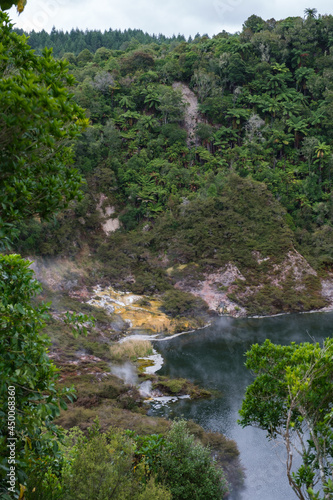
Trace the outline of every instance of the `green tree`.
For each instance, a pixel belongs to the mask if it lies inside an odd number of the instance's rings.
[[[108,500],[112,499],[119,500],[171,500],[171,493],[160,484],[156,484],[154,476],[150,474],[150,462],[146,460],[147,452],[146,448],[142,446],[143,456],[138,450],[137,443],[132,439],[133,433],[128,431],[124,432],[111,428],[107,433],[101,434],[98,420],[88,431],[88,438],[77,428],[72,428],[66,440],[66,447],[67,461],[63,470],[62,500]],[[149,442],[155,436],[146,436],[142,439]]]
[[[146,104],[149,109],[153,109],[152,108],[156,109],[160,103],[160,95],[159,95],[157,90],[154,86],[150,85],[148,85],[147,89],[142,90],[141,94],[144,96],[144,104]]]
[[[307,8],[304,10],[304,14],[308,17],[306,18],[310,18],[312,19],[316,18],[317,14],[317,9],[315,8]]]
[[[194,436],[188,433],[186,421],[175,421],[166,438],[166,444],[160,453],[160,470],[157,475],[160,481],[164,481],[170,491],[174,500],[185,500],[195,498],[199,500],[221,500],[228,492],[228,487],[222,470],[215,466],[211,458],[209,450],[200,443],[196,443]]]
[[[238,85],[244,85],[249,78],[249,68],[241,58],[240,54],[236,53],[231,55],[227,62],[226,67],[224,71],[226,81],[229,82],[230,87],[233,91]]]
[[[17,493],[19,484],[26,484],[27,474],[43,476],[49,468],[56,472],[60,472],[62,457],[58,447],[58,442],[61,438],[61,430],[51,422],[60,412],[60,407],[66,408],[65,398],[72,400],[73,391],[69,389],[57,390],[55,386],[58,370],[46,354],[51,343],[47,336],[39,334],[44,325],[47,308],[43,305],[33,306],[30,300],[40,292],[41,287],[33,277],[33,271],[29,269],[29,262],[16,255],[0,255],[0,349],[1,353],[0,364],[1,377],[0,390],[0,456],[1,498],[14,498],[14,492]],[[13,483],[8,483],[8,475],[13,462],[8,462],[10,446],[13,446],[15,474]]]
[[[331,155],[331,147],[323,142],[320,142],[316,147],[315,151],[317,154],[317,160],[314,160],[319,163],[319,184],[321,184],[322,179],[322,175],[323,163],[325,158]]]
[[[3,10],[8,10],[14,5],[16,6],[18,13],[21,13],[23,11],[26,4],[26,0],[13,0],[15,1],[9,0],[1,0],[0,3],[0,8]]]
[[[6,237],[9,244],[13,236],[15,223],[34,216],[45,217],[66,206],[79,192],[82,180],[76,169],[69,166],[72,159],[68,142],[78,135],[86,123],[83,110],[73,102],[67,86],[73,84],[73,78],[67,74],[67,63],[53,60],[51,52],[45,49],[42,56],[37,57],[27,44],[26,38],[13,32],[7,15],[0,11],[0,37],[1,41],[0,60],[0,161],[1,165],[0,182],[0,225],[2,244]],[[12,498],[19,493],[18,486],[27,484],[27,476],[43,478],[49,471],[60,473],[62,455],[57,446],[62,433],[52,422],[65,405],[64,396],[72,397],[72,390],[58,391],[55,386],[58,371],[46,354],[51,341],[40,333],[45,321],[46,306],[34,306],[31,301],[40,290],[27,261],[16,255],[0,255],[0,368],[2,376],[0,386],[0,403],[1,413],[0,436],[1,465],[0,469],[1,485],[1,498]],[[14,463],[8,461],[10,446],[14,449]],[[75,317],[68,316],[67,322],[75,321]]]
[[[142,115],[139,120],[138,123],[138,130],[140,130],[140,128],[147,129],[153,131],[158,127],[159,123],[154,117],[153,115]]]
[[[155,63],[154,58],[150,53],[140,50],[132,52],[124,57],[121,61],[121,65],[124,72],[129,73],[134,72],[138,70],[147,70],[153,67]]]
[[[300,344],[292,343],[288,346],[275,345],[268,340],[261,345],[255,344],[247,354],[246,367],[253,371],[257,376],[254,382],[247,388],[240,412],[241,418],[239,422],[243,427],[250,425],[266,430],[270,439],[278,437],[283,441],[287,451],[286,467],[289,483],[299,499],[324,500],[332,499],[333,487],[332,477],[333,469],[333,432],[332,428],[333,416],[332,406],[333,396],[332,376],[333,372],[333,339],[327,339],[323,345],[307,343]],[[302,464],[296,472],[292,471],[295,450],[299,452],[302,458]]]
[[[72,452],[73,458],[70,465],[64,472],[64,498],[70,500],[74,498],[78,500],[107,500],[111,498],[118,499],[122,499],[133,498],[139,487],[138,482],[133,474],[133,459],[134,445],[132,441],[125,436],[118,434],[109,432],[108,435],[95,435],[87,442],[80,433],[77,444]]]
[[[45,218],[57,210],[66,207],[69,201],[78,195],[82,180],[76,169],[71,167],[72,155],[68,141],[77,136],[86,124],[83,110],[73,100],[66,87],[74,83],[73,77],[67,73],[67,63],[63,61],[54,61],[50,50],[45,49],[41,57],[36,56],[28,45],[25,37],[17,35],[12,29],[12,25],[5,13],[0,12],[0,34],[1,41],[0,64],[0,160],[1,167],[0,178],[0,237],[11,236],[14,222],[37,215]]]
[[[93,59],[93,55],[86,47],[85,49],[81,51],[78,55],[76,59],[77,64],[82,67],[83,65],[84,67],[87,63],[92,61]]]
[[[245,121],[249,119],[250,115],[250,110],[245,109],[241,108],[231,108],[226,114],[226,116],[231,118],[232,120],[232,128],[235,129],[240,128],[240,126],[242,122],[242,120]]]
[[[167,88],[163,90],[162,94],[160,97],[160,104],[156,107],[162,114],[164,124],[170,123],[181,122],[184,118],[185,103],[184,103],[180,89],[175,90],[171,88]]]
[[[76,63],[76,57],[73,52],[67,52],[63,54],[62,59],[68,61],[69,64],[71,65],[75,65]]]
[[[307,135],[308,131],[307,130],[308,124],[306,119],[304,119],[300,116],[290,115],[290,118],[286,120],[286,124],[288,125],[288,132],[293,131],[294,131],[294,136],[295,140],[294,144],[296,149],[298,149],[300,141],[301,135]]]
[[[208,124],[204,123],[198,123],[197,127],[196,128],[196,136],[202,141],[204,146],[210,145],[211,141],[212,143],[214,130],[212,126]]]
[[[135,107],[135,105],[130,96],[124,95],[120,97],[119,101],[119,105],[127,110],[133,110]]]
[[[265,21],[259,16],[253,14],[245,21],[243,25],[243,29],[249,29],[254,33],[256,33],[265,29],[266,25]]]
[[[310,175],[311,169],[311,165],[312,165],[315,152],[319,143],[318,139],[314,137],[308,136],[310,137],[307,137],[303,140],[302,145],[301,151],[305,158],[308,162],[308,172]]]

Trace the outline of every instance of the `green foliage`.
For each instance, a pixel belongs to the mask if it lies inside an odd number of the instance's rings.
[[[160,389],[164,393],[172,395],[190,395],[191,399],[207,398],[212,396],[212,394],[209,390],[200,388],[189,381],[185,379],[169,379],[168,377],[158,376],[157,380],[153,383],[153,387]]]
[[[163,270],[156,269],[162,253],[174,264],[198,263],[201,270],[221,266],[232,260],[253,284],[263,283],[263,289],[247,295],[238,283],[233,298],[254,312],[273,313],[322,306],[318,282],[305,287],[304,292],[291,293],[294,287],[291,279],[286,280],[286,288],[273,287],[264,281],[270,270],[268,264],[258,265],[252,253],[259,252],[264,258],[269,257],[271,265],[279,264],[295,244],[315,269],[328,270],[333,256],[329,238],[333,225],[331,195],[333,170],[332,147],[333,89],[331,76],[333,19],[331,15],[314,16],[311,9],[305,19],[298,17],[277,21],[252,15],[245,21],[242,33],[231,35],[224,32],[212,38],[198,36],[186,43],[182,38],[151,37],[136,30],[99,32],[74,30],[64,35],[53,30],[52,35],[32,33],[29,42],[37,49],[46,39],[60,56],[72,52],[71,69],[79,83],[74,89],[76,103],[87,109],[91,125],[75,144],[75,166],[87,180],[89,186],[82,202],[59,216],[56,222],[46,226],[34,221],[31,226],[20,226],[20,248],[27,253],[34,249],[44,255],[69,253],[73,255],[82,250],[85,241],[91,249],[96,247],[105,267],[105,276],[125,287],[128,275],[134,275],[136,282],[127,285],[138,293],[165,291],[171,288]],[[101,192],[108,197],[121,223],[121,229],[106,238],[101,227],[102,219],[96,208]],[[191,130],[183,112],[189,110],[175,82],[187,82],[198,98],[200,112]]]
[[[153,477],[151,477],[147,484],[145,488],[138,496],[138,500],[171,500],[172,496],[171,492],[162,485],[156,483]]]
[[[86,243],[104,264],[98,276],[137,293],[163,293],[164,308],[171,316],[194,315],[205,311],[201,300],[173,288],[172,283],[186,277],[196,283],[204,274],[233,262],[247,279],[234,282],[229,296],[252,312],[265,314],[322,307],[320,277],[312,276],[302,279],[303,290],[295,290],[291,272],[280,286],[273,286],[266,273],[283,262],[295,244],[311,264],[322,272],[333,269],[332,133],[333,105],[332,62],[333,16],[316,16],[316,9],[306,9],[306,18],[289,18],[278,22],[253,15],[246,20],[241,34],[222,33],[212,38],[198,36],[186,43],[182,37],[149,36],[138,30],[100,32],[73,30],[69,33],[31,33],[29,44],[43,54],[39,57],[29,48],[23,35],[13,31],[7,17],[1,12],[0,92],[0,147],[1,244],[7,247],[16,230],[20,231],[20,248],[27,253],[76,255]],[[56,371],[41,348],[49,346],[46,338],[36,335],[43,324],[42,309],[34,309],[29,300],[35,286],[25,264],[17,257],[1,258],[3,290],[1,306],[3,315],[4,374],[10,373],[19,387],[23,407],[16,424],[26,448],[19,449],[19,480],[24,484],[28,458],[32,460],[27,491],[31,498],[56,498],[62,488],[59,479],[62,457],[54,442],[59,429],[51,427],[61,393],[53,388]],[[169,498],[171,494],[155,483],[155,476],[169,485],[174,498],[221,498],[226,490],[211,470],[207,455],[186,432],[185,424],[176,423],[166,442],[160,436],[133,441],[116,432],[101,438],[101,457],[97,433],[88,440],[78,440],[85,453],[74,447],[65,476],[68,498],[109,498],[113,486],[117,498]],[[247,396],[243,424],[258,423],[270,433],[298,434],[307,448],[302,467],[289,481],[310,498],[320,497],[314,486],[319,471],[324,470],[323,490],[328,498],[332,489],[327,473],[330,466],[320,450],[332,451],[329,373],[331,369],[331,345],[322,349],[306,346],[276,349],[269,345],[254,354],[252,369],[260,365],[259,376]],[[86,409],[72,408],[66,422],[72,424],[92,417],[91,405],[106,397],[118,398],[117,407],[133,405],[134,397],[108,380],[103,387],[90,386],[86,390]],[[181,93],[172,87],[175,81],[187,82],[198,96],[200,113],[195,135],[201,144],[190,143],[184,120],[186,108]],[[102,192],[119,217],[123,227],[107,237],[102,230],[103,217],[96,209]],[[86,176],[87,186],[83,201],[73,204],[53,222],[41,222],[77,196],[82,176]],[[78,82],[68,75],[65,61],[55,61],[46,46],[54,45],[54,53],[68,60]],[[72,147],[70,142],[86,125],[81,106],[87,109],[91,125]],[[81,346],[96,354],[104,352],[89,338]],[[315,430],[309,442],[304,439],[308,415]],[[74,349],[68,326],[63,324],[66,347]],[[97,478],[102,477],[103,489],[90,491],[89,483],[98,484]],[[179,380],[167,384],[171,393],[181,389]],[[23,287],[16,299],[13,294],[21,282]],[[201,476],[208,480],[200,485],[195,482]],[[147,468],[155,474],[147,479]]]
[[[86,314],[71,312],[71,313],[67,311],[65,314],[64,323],[73,325],[72,330],[73,336],[77,336],[81,334],[87,335],[87,327],[95,326],[95,321],[93,316],[86,315]]]
[[[168,390],[172,394],[179,394],[183,388],[187,380],[183,379],[173,379],[171,380],[163,381],[159,381],[159,385]]]
[[[160,467],[160,459],[163,448],[166,444],[166,441],[162,434],[152,434],[145,436],[141,436],[137,435],[132,431],[127,431],[127,435],[131,436],[134,440],[136,446],[135,453],[136,459],[140,461],[143,460],[145,464],[145,473],[147,477],[157,473]]]
[[[248,314],[253,315],[259,314],[262,315],[268,315],[275,314],[282,311],[286,313],[291,312],[319,309],[325,306],[325,301],[321,295],[321,282],[318,276],[308,275],[302,279],[302,288],[297,290],[293,288],[294,280],[294,275],[291,270],[279,286],[274,286],[269,280],[265,279],[263,271],[260,289],[253,292],[249,298],[241,293],[245,283],[238,283],[237,290],[237,296],[228,293],[228,297],[235,300],[241,305],[247,308]]]
[[[93,56],[89,50],[87,49],[83,49],[78,55],[76,59],[76,61],[79,66],[83,66],[89,62],[90,62],[93,60]]]
[[[74,498],[81,500],[108,500],[109,498],[124,499],[132,498],[139,491],[139,484],[138,480],[133,473],[133,456],[134,446],[130,439],[118,433],[110,431],[108,434],[96,435],[89,440],[85,442],[82,436],[71,452],[73,458],[64,473],[64,499],[70,500]]]
[[[199,298],[195,297],[191,294],[174,289],[166,291],[163,297],[163,309],[166,313],[171,315],[172,317],[181,316],[189,316],[194,315],[201,310],[207,309],[207,305]]]
[[[185,105],[180,91],[175,90],[173,89],[167,88],[163,90],[157,109],[161,112],[164,124],[177,122],[178,123],[182,121],[184,117],[184,109]]]
[[[0,217],[1,245],[5,237],[9,243],[16,232],[14,224],[33,217],[46,217],[65,206],[78,195],[82,180],[76,169],[69,166],[73,160],[69,142],[79,134],[86,124],[83,111],[72,99],[67,87],[74,84],[74,78],[68,75],[65,62],[53,60],[50,50],[45,49],[38,58],[26,43],[26,37],[14,33],[7,15],[0,11],[1,50],[0,57],[0,80],[1,169],[0,184],[1,206]],[[0,366],[3,378],[0,389],[0,395],[2,423],[0,431],[2,493],[6,490],[16,494],[27,485],[26,498],[59,498],[59,478],[63,457],[59,447],[63,431],[52,423],[60,413],[60,408],[67,409],[66,398],[72,401],[74,392],[72,388],[57,389],[55,385],[58,377],[58,370],[48,357],[49,338],[39,333],[45,324],[48,306],[42,305],[33,305],[33,298],[42,289],[33,278],[33,271],[28,268],[31,263],[14,254],[0,257],[0,339],[2,356]],[[5,487],[14,460],[15,478],[10,485],[11,489]],[[8,461],[8,452],[14,441],[15,445],[14,459]],[[85,321],[89,317],[79,317],[66,318],[76,324],[80,318]],[[12,414],[12,419],[7,415],[8,409]]]
[[[161,127],[161,133],[168,142],[169,145],[172,145],[178,143],[178,142],[184,144],[186,139],[186,132],[181,128],[175,124],[169,124],[171,123],[167,124],[166,124]]]
[[[121,62],[122,68],[125,73],[128,73],[142,69],[143,70],[154,67],[154,59],[152,55],[148,52],[140,50],[137,50],[124,57]]]
[[[134,497],[143,500],[171,500],[171,494],[162,484],[157,484],[153,476],[146,482],[145,475],[147,468],[147,463],[144,452],[146,449],[143,443],[148,440],[154,441],[155,436],[148,437],[140,439],[137,435],[135,441],[133,440],[134,434],[128,431],[124,433],[119,430],[110,430],[105,434],[100,434],[99,422],[95,421],[94,425],[88,429],[88,438],[79,429],[73,428],[68,435],[66,445],[67,462],[63,470],[62,495],[63,500],[70,500],[74,498],[87,500],[91,499],[108,500],[112,498],[123,500],[129,500]],[[138,452],[138,444],[141,439],[143,448]],[[141,461],[136,461],[139,456]]]
[[[179,421],[174,423],[166,437],[166,443],[160,454],[160,469],[157,476],[159,480],[165,481],[166,486],[170,489],[173,499],[185,500],[195,498],[204,500],[213,499],[222,499],[228,494],[228,487],[222,470],[216,467],[210,456],[209,450],[200,444],[195,442],[194,436],[189,434],[185,421]]]
[[[265,255],[273,255],[280,260],[292,246],[292,233],[284,220],[284,210],[274,199],[263,184],[232,174],[226,178],[218,196],[202,200],[197,198],[181,207],[179,214],[173,216],[167,215],[156,224],[155,229],[159,234],[160,239],[164,233],[163,241],[168,241],[168,251],[170,255],[182,262],[198,262],[203,265],[212,264],[217,266],[232,260],[242,267],[252,267],[254,263],[252,252],[256,250]]]
[[[246,366],[257,374],[256,379],[247,389],[240,413],[241,418],[239,422],[242,426],[254,425],[266,430],[270,438],[281,437],[286,448],[288,481],[299,498],[318,499],[328,500],[333,491],[329,481],[332,474],[333,442],[332,419],[332,362],[333,344],[332,339],[327,339],[323,345],[306,343],[300,344],[293,343],[289,346],[274,345],[268,339],[261,345],[255,344],[247,354]],[[302,464],[296,472],[292,472],[294,449],[302,450]],[[319,492],[312,493],[320,488],[327,492],[323,496]]]
[[[57,210],[66,207],[69,201],[78,195],[82,179],[76,169],[68,166],[71,162],[72,154],[67,141],[78,135],[85,123],[83,111],[72,99],[72,95],[67,91],[67,86],[74,83],[73,77],[68,75],[65,61],[54,61],[51,50],[45,49],[41,57],[37,57],[28,45],[24,36],[19,36],[13,32],[7,15],[0,11],[1,52],[0,57],[0,110],[1,145],[0,160],[1,164],[0,185],[1,208],[0,213],[0,230],[10,234],[13,230],[11,223],[37,215],[44,218]]]
[[[1,475],[3,484],[9,469],[7,445],[11,443],[7,422],[7,414],[9,407],[8,387],[13,387],[16,406],[13,434],[16,438],[16,471],[18,482],[15,486],[17,491],[19,484],[25,484],[28,470],[30,475],[36,475],[42,478],[44,474],[59,474],[62,458],[58,445],[61,435],[61,430],[53,424],[54,418],[58,416],[61,408],[66,408],[66,398],[72,401],[73,389],[58,390],[55,386],[58,370],[48,357],[47,352],[51,341],[39,332],[44,326],[47,309],[45,305],[33,306],[31,300],[40,290],[40,286],[33,278],[33,272],[29,268],[29,262],[24,260],[17,255],[0,256],[0,320],[0,344],[1,356],[0,365],[2,380],[0,388],[1,420],[0,446],[1,450]]]
[[[129,51],[135,49],[141,44],[152,44],[160,46],[163,44],[169,45],[178,40],[184,40],[184,36],[180,35],[171,37],[167,37],[162,34],[157,35],[150,35],[138,29],[126,29],[122,31],[118,29],[109,29],[103,32],[96,30],[88,30],[82,31],[77,28],[67,32],[53,28],[50,34],[44,30],[37,32],[33,31],[29,33],[31,46],[39,53],[45,46],[53,48],[54,53],[58,58],[68,53],[74,53],[76,57],[82,51],[86,49],[95,55],[95,62],[106,61],[112,57],[119,57],[125,51]],[[3,0],[0,5],[12,4],[11,0]]]
[[[265,28],[265,21],[260,17],[256,15],[252,15],[244,22],[243,27],[243,29],[249,29],[254,33],[258,32]]]
[[[222,469],[216,466],[210,455],[210,451],[199,442],[196,442],[194,436],[189,431],[186,422],[182,420],[173,422],[171,428],[165,437],[158,435],[139,436],[132,432],[126,432],[136,442],[135,454],[137,460],[144,460],[145,466],[145,473],[149,478],[152,474],[169,489],[173,499],[185,500],[190,498],[207,499],[223,499],[228,492],[228,486]]]

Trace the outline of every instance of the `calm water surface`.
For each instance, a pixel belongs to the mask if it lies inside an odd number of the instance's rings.
[[[245,488],[240,492],[234,492],[231,500],[293,500],[297,498],[288,484],[285,471],[283,446],[267,440],[263,431],[250,427],[243,429],[237,424],[238,414],[246,387],[254,379],[244,366],[245,358],[244,354],[253,343],[261,343],[267,338],[276,343],[288,344],[292,341],[298,342],[313,341],[321,342],[325,337],[332,337],[333,329],[333,313],[317,313],[315,314],[285,315],[272,318],[244,319],[220,318],[209,328],[181,336],[173,339],[155,343],[155,347],[162,355],[165,361],[164,366],[158,373],[162,375],[188,378],[204,387],[221,391],[223,396],[209,400],[195,401],[183,400],[161,408],[151,408],[150,414],[170,417],[183,416],[187,419],[192,419],[207,430],[218,431],[235,440],[240,451],[241,461],[246,471]]]

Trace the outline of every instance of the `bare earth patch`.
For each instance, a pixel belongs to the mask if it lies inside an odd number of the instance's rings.
[[[281,287],[281,282],[285,281],[288,275],[292,272],[294,281],[294,287],[296,291],[304,290],[305,288],[303,281],[306,276],[310,275],[317,276],[317,272],[311,267],[304,257],[295,250],[288,252],[287,257],[282,264],[273,266],[273,272],[276,276],[275,278],[273,275],[272,284],[276,286]]]
[[[53,291],[69,291],[73,289],[77,289],[83,278],[87,276],[87,272],[82,267],[72,260],[67,258],[57,257],[56,258],[28,257],[28,260],[33,262],[29,267],[34,271],[36,279],[43,284],[48,286],[49,289]],[[83,286],[81,291],[82,297],[87,297],[88,293],[86,288]]]
[[[190,90],[188,86],[180,82],[176,82],[172,85],[174,89],[178,88],[181,90],[184,102],[188,105],[185,110],[185,127],[188,133],[187,142],[188,147],[190,147],[197,144],[196,143],[195,128],[200,121],[198,109],[198,100],[194,92]]]
[[[244,280],[245,279],[236,266],[229,262],[225,267],[220,269],[214,273],[207,273],[204,280],[198,282],[197,287],[189,286],[186,279],[180,281],[175,284],[175,288],[192,293],[194,295],[203,299],[208,305],[210,310],[214,311],[220,314],[225,314],[239,317],[246,316],[246,312],[245,308],[239,306],[228,298],[226,295],[232,291],[232,285],[237,279]]]
[[[120,228],[120,222],[118,218],[111,217],[115,212],[115,208],[112,206],[103,206],[104,202],[108,199],[105,195],[101,194],[99,202],[96,207],[99,212],[104,219],[104,222],[102,223],[102,227],[105,234],[108,235],[113,232]]]
[[[327,300],[328,304],[325,308],[322,309],[322,311],[329,311],[333,310],[333,275],[331,272],[328,279],[326,279],[322,280],[322,296]]]

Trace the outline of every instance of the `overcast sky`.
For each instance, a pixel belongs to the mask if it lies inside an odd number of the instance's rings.
[[[260,15],[264,20],[273,18],[277,20],[292,16],[303,16],[305,8],[316,8],[319,14],[333,14],[333,6],[331,1],[325,0],[317,0],[315,6],[305,0],[252,0],[248,1],[244,0],[94,0],[27,0],[27,4],[23,13],[19,17],[14,8],[9,11],[10,17],[17,27],[22,28],[27,31],[44,29],[49,32],[53,26],[68,32],[71,28],[108,30],[109,28],[116,29],[138,28],[150,34],[157,34],[161,33],[167,36],[182,34],[193,37],[196,33],[213,35],[225,30],[231,33],[241,30],[243,22],[252,14]]]

